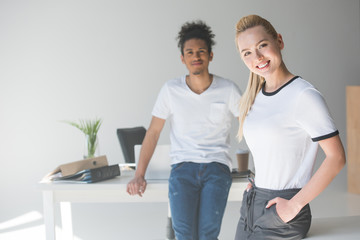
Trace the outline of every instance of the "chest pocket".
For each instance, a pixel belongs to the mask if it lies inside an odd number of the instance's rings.
[[[212,103],[210,107],[210,121],[215,124],[218,124],[223,122],[226,117],[226,104],[224,103]]]

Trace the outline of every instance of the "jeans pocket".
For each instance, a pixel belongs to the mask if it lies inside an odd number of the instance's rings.
[[[185,162],[181,162],[179,163],[178,163],[171,165],[171,171],[173,172],[179,170],[183,165],[184,167]]]
[[[226,165],[218,162],[214,162],[215,165],[223,172],[231,176],[231,173],[229,167]]]

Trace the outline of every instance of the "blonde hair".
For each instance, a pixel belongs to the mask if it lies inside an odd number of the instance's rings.
[[[262,77],[250,71],[250,73],[247,87],[240,101],[240,105],[239,107],[240,111],[239,120],[238,140],[241,141],[243,134],[243,126],[245,119],[253,104],[256,96],[263,86],[265,79]],[[235,40],[237,48],[238,48],[237,40],[240,34],[250,28],[258,26],[263,26],[266,32],[275,39],[277,40],[278,34],[270,22],[263,18],[257,15],[248,15],[240,19],[236,25],[236,35]]]

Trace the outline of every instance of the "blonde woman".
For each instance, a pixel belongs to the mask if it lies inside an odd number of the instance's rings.
[[[256,174],[254,181],[249,184],[245,192],[235,239],[300,239],[305,237],[310,227],[311,221],[311,215],[310,208],[308,203],[323,191],[344,166],[345,162],[345,155],[339,135],[325,102],[320,92],[304,79],[289,72],[282,58],[281,51],[284,47],[284,42],[282,37],[268,21],[256,15],[250,15],[240,19],[236,26],[236,42],[241,58],[250,71],[248,86],[240,102],[240,126],[238,135],[240,139],[244,136],[253,156]],[[316,157],[318,146],[322,148],[326,157],[317,171],[312,175],[313,168]]]

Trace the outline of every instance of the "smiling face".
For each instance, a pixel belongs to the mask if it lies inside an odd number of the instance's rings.
[[[203,73],[208,73],[208,70],[209,62],[212,61],[213,54],[211,51],[209,54],[208,48],[204,40],[198,39],[190,39],[185,42],[183,50],[184,54],[180,56],[182,61],[185,64],[190,73],[191,74],[195,75],[199,75]]]
[[[275,75],[280,71],[282,71],[282,60],[281,51],[284,46],[281,35],[279,34],[277,35],[277,39],[275,39],[269,34],[265,30],[263,26],[255,26],[244,31],[238,34],[236,41],[242,59],[249,70],[265,78],[273,77]]]

